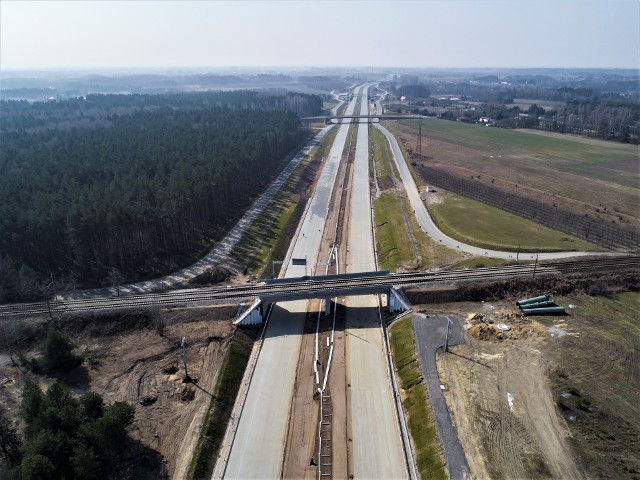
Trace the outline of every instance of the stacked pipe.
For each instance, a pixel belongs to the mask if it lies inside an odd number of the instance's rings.
[[[558,315],[566,313],[563,307],[559,306],[546,295],[543,295],[527,299],[517,301],[516,303],[524,315]]]

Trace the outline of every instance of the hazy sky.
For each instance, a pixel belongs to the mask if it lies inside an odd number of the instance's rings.
[[[0,0],[0,70],[115,67],[326,66],[468,67],[608,67],[638,68],[640,59],[640,0],[445,0],[385,1],[112,1],[99,0],[69,1]]]

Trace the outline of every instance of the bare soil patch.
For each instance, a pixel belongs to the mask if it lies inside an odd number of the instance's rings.
[[[639,301],[638,293],[615,294],[613,284],[606,297],[589,295],[580,287],[565,296],[555,295],[554,299],[567,308],[569,316],[522,318],[515,306],[516,295],[498,301],[448,303],[415,306],[416,310],[454,316],[465,328],[465,344],[451,348],[449,353],[438,357],[438,368],[441,381],[446,387],[445,395],[474,477],[481,478],[634,478],[640,473],[640,456],[637,450],[637,441],[640,436],[640,406],[637,401],[640,390],[640,369],[635,352],[640,348]],[[511,330],[504,332],[495,327],[499,322],[509,325]],[[626,297],[635,295],[635,308]]]
[[[188,468],[203,417],[208,406],[215,379],[234,328],[230,321],[237,311],[237,305],[211,308],[185,308],[146,312],[119,312],[82,317],[68,318],[59,322],[58,327],[67,333],[76,347],[76,352],[92,359],[93,365],[86,363],[60,379],[79,395],[90,389],[103,396],[105,402],[125,401],[135,405],[135,420],[130,436],[140,453],[134,452],[128,470],[135,472],[132,478],[159,478],[166,474],[169,478],[179,478]],[[0,400],[13,411],[19,406],[21,389],[28,377],[45,387],[54,379],[20,372],[3,352],[0,373],[4,379],[0,394]],[[27,320],[22,321],[27,331],[33,332],[19,347],[27,359],[37,354],[39,338],[46,329],[52,327],[44,320]],[[188,374],[192,381],[185,382],[185,371],[179,345],[185,337]]]

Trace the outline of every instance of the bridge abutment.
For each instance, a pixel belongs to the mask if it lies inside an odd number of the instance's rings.
[[[394,313],[405,310],[411,310],[411,305],[407,298],[398,290],[394,287],[392,287],[387,295],[387,306],[390,313]]]

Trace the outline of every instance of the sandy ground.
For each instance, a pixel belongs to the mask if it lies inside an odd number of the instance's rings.
[[[117,401],[127,401],[135,406],[135,417],[130,436],[143,453],[131,454],[140,464],[140,472],[158,478],[163,477],[162,470],[149,473],[152,469],[146,462],[159,461],[164,464],[164,472],[171,478],[181,478],[188,469],[199,431],[222,359],[234,328],[229,320],[237,310],[236,305],[219,308],[187,308],[155,312],[164,325],[162,336],[154,325],[116,333],[98,334],[85,324],[77,335],[69,334],[79,353],[89,348],[100,363],[91,367],[83,365],[61,379],[80,395],[89,389],[102,395],[106,403]],[[0,370],[14,388],[0,390],[0,400],[6,405],[17,408],[23,377],[19,376],[16,369],[4,364]],[[188,375],[198,383],[183,383],[185,372],[181,357],[180,342],[185,337]],[[45,389],[53,378],[33,377]],[[27,356],[36,356],[37,346]],[[141,403],[146,398],[146,407]]]
[[[160,452],[166,461],[168,472],[171,478],[182,478],[188,469],[203,418],[210,400],[208,392],[212,392],[216,376],[233,329],[230,320],[211,321],[206,309],[187,309],[168,313],[173,324],[166,328],[162,337],[155,331],[144,331],[108,340],[99,348],[105,352],[105,357],[100,367],[89,372],[91,389],[103,395],[107,401],[124,400],[136,405],[136,414],[132,437]],[[187,346],[187,366],[189,376],[199,382],[195,384],[183,384],[184,374],[179,345],[184,336]],[[155,399],[153,404],[144,407],[140,402],[144,398]]]
[[[483,316],[485,328],[479,330],[477,321],[464,322],[467,344],[450,348],[450,354],[438,356],[438,368],[442,382],[446,387],[445,396],[473,474],[477,478],[516,478],[549,477],[565,479],[583,478],[584,474],[578,465],[571,449],[567,425],[556,409],[547,373],[549,361],[541,351],[548,336],[544,327],[534,320],[510,317],[509,305],[475,304],[456,304],[451,306],[451,313],[458,318],[467,318],[469,313],[479,313]],[[496,335],[487,335],[487,330],[495,325],[489,321],[513,324],[517,333],[499,340]]]

